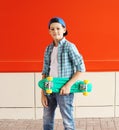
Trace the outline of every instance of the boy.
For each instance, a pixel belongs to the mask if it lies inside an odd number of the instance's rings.
[[[62,88],[59,94],[55,93],[54,93],[50,95],[46,95],[42,89],[41,92],[41,100],[43,107],[44,105],[43,125],[43,129],[46,130],[54,130],[54,122],[55,110],[58,104],[62,116],[64,128],[64,130],[75,130],[75,128],[73,116],[73,102],[74,94],[72,93],[70,93],[70,87],[80,78],[80,74],[83,72],[85,72],[85,67],[83,59],[81,55],[78,51],[75,45],[67,40],[66,41],[65,37],[68,33],[66,29],[66,25],[63,19],[58,17],[53,17],[55,18],[50,19],[48,26],[50,35],[53,39],[53,42],[46,48],[44,58],[44,64],[42,74],[42,78],[46,78],[48,76],[57,77],[61,77],[70,78],[70,79]]]

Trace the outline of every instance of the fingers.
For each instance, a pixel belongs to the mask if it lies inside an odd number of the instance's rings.
[[[41,100],[43,106],[47,108],[48,106],[48,102],[47,97],[43,97]]]
[[[64,86],[60,91],[60,95],[65,95],[66,94]]]
[[[63,87],[60,91],[60,95],[68,95],[70,93],[70,89],[68,89],[65,87]]]
[[[42,104],[43,106],[47,108],[48,106],[48,105],[47,101],[43,101]]]
[[[61,88],[60,93],[60,95],[63,95],[63,90]]]

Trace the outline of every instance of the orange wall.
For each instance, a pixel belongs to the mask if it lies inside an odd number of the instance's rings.
[[[45,47],[52,41],[48,33],[47,25],[50,18],[56,16],[62,17],[65,20],[69,34],[66,38],[71,41],[75,43],[79,49],[79,50],[83,55],[85,60],[87,71],[118,71],[119,69],[119,9],[119,0],[98,0],[100,1],[92,0],[77,0],[73,1],[65,0],[60,0],[59,2],[55,0],[50,1],[30,0],[4,0],[0,2],[0,19],[1,17],[0,24],[0,72],[18,72],[22,71],[29,72],[37,72],[42,70],[42,66],[44,51]]]

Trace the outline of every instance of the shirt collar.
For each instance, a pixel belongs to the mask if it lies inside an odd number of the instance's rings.
[[[66,41],[65,36],[61,41],[60,39],[59,45],[65,44],[63,43]]]
[[[66,42],[65,36],[63,39],[59,41],[58,45],[62,46],[60,45],[64,44],[65,40]],[[54,47],[54,43],[52,43],[53,45]]]

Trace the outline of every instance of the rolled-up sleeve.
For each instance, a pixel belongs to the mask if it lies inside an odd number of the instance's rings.
[[[70,59],[73,65],[74,66],[75,66],[76,71],[85,72],[86,70],[86,69],[82,55],[80,54],[78,50],[74,44],[70,44],[71,46],[69,48],[69,53]]]

